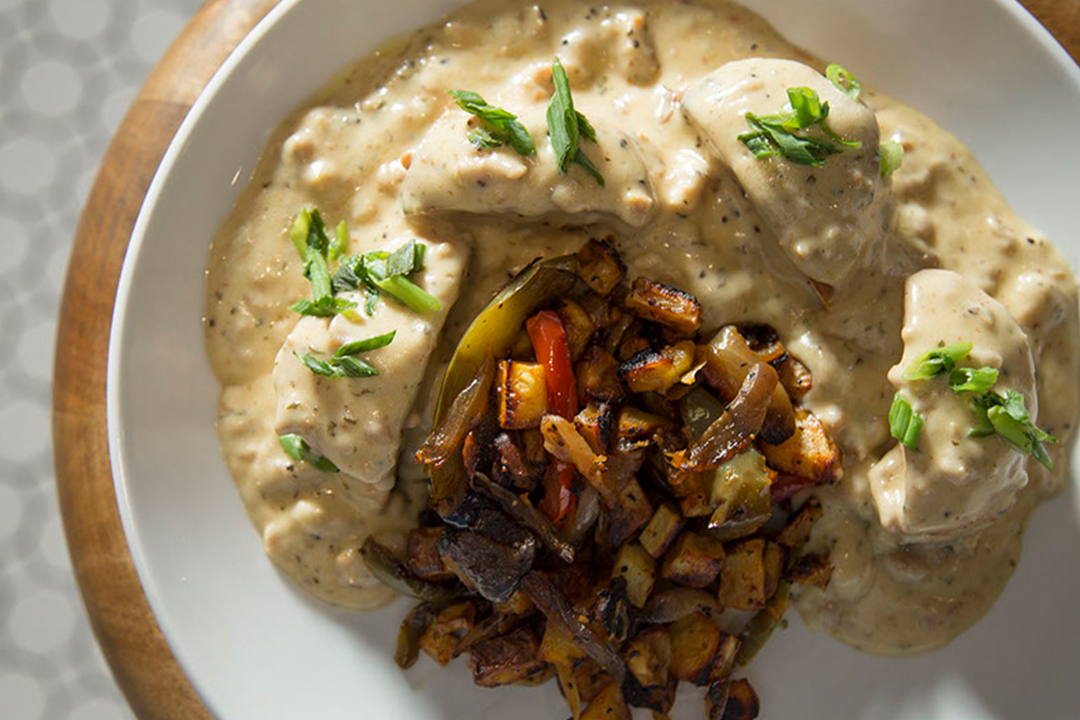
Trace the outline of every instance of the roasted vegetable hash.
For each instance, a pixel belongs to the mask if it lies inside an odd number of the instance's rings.
[[[575,720],[629,719],[631,706],[649,708],[661,719],[672,708],[679,681],[705,686],[708,718],[756,718],[759,700],[747,679],[735,679],[782,621],[792,582],[826,587],[832,571],[825,557],[799,552],[822,508],[802,490],[841,477],[840,452],[817,418],[799,406],[813,379],[768,326],[732,326],[703,335],[699,302],[686,292],[640,277],[627,286],[623,261],[608,242],[592,240],[575,255],[534,263],[513,279],[469,328],[448,369],[434,430],[418,454],[432,478],[429,507],[410,536],[404,561],[372,538],[363,546],[364,559],[381,580],[421,601],[401,627],[395,659],[408,669],[422,650],[443,665],[465,653],[478,686],[557,681]]]

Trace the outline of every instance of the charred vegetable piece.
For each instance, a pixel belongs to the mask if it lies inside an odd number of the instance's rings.
[[[739,679],[730,681],[727,694],[727,700],[719,720],[753,720],[760,715],[760,703],[757,695],[747,679]]]
[[[590,403],[577,414],[574,419],[574,425],[596,454],[608,454],[614,450],[617,430],[617,416],[612,406],[607,404]]]
[[[584,400],[608,403],[619,400],[626,395],[626,389],[619,375],[619,362],[610,352],[598,346],[591,346],[585,350],[583,357],[576,367],[576,378],[579,397]]]
[[[655,583],[656,575],[656,561],[640,545],[634,542],[628,542],[621,546],[615,556],[612,571],[612,578],[622,578],[626,581],[627,595],[631,602],[638,608],[643,608],[646,603]]]
[[[833,567],[827,556],[818,554],[806,554],[795,559],[788,568],[786,576],[793,583],[812,586],[822,590],[827,589],[833,571]]]
[[[469,382],[445,403],[446,409],[436,417],[436,429],[427,439],[417,455],[417,460],[426,465],[431,482],[429,505],[443,518],[450,516],[464,497],[467,485],[467,479],[462,456],[460,451],[468,433],[483,417],[487,409],[490,390],[495,374],[495,364],[490,354],[481,357],[475,366],[469,365],[476,373]]]
[[[442,603],[453,599],[461,594],[461,588],[455,585],[438,584],[421,579],[414,574],[384,546],[369,536],[360,549],[361,556],[373,575],[390,588],[400,593],[433,603]]]
[[[633,624],[635,612],[629,599],[626,578],[621,576],[612,579],[609,585],[598,593],[595,613],[612,643],[620,644],[626,640]]]
[[[535,609],[527,595],[519,588],[511,596],[507,601],[500,603],[494,603],[492,606],[495,612],[502,615],[524,615],[529,614]]]
[[[473,628],[476,608],[470,600],[448,606],[439,612],[422,636],[420,643],[423,650],[431,657],[444,666],[456,655],[459,642]]]
[[[709,685],[706,695],[706,714],[707,720],[723,720],[729,694],[730,680],[718,680]]]
[[[572,464],[582,476],[600,492],[601,497],[608,506],[613,505],[616,500],[616,493],[604,482],[605,458],[595,453],[577,430],[573,423],[557,415],[549,414],[542,420],[540,430],[543,435],[547,451],[559,460]]]
[[[762,450],[769,465],[778,470],[812,480],[817,483],[832,483],[841,476],[840,450],[829,437],[822,422],[815,416],[802,408],[796,412],[796,430],[791,438],[779,445],[763,445]]]
[[[635,279],[625,301],[626,307],[638,317],[670,327],[684,336],[689,337],[695,334],[701,325],[701,308],[697,298],[683,291],[640,277]]]
[[[517,546],[502,544],[478,532],[450,529],[439,540],[439,550],[448,567],[468,584],[474,587],[481,596],[493,602],[503,602],[509,599],[519,585],[522,577],[531,569],[535,553],[535,543],[531,535]]]
[[[571,360],[576,363],[581,357],[597,329],[596,325],[584,307],[573,300],[563,299],[557,304],[557,313],[564,330],[566,343],[570,353]]]
[[[672,587],[662,592],[654,593],[638,617],[640,622],[648,624],[667,624],[681,620],[695,613],[704,613],[708,616],[718,616],[723,610],[713,594],[704,590],[685,587]]]
[[[705,686],[710,682],[720,652],[724,643],[725,635],[716,623],[701,612],[695,612],[673,623],[670,628],[670,634],[672,646],[672,659],[670,671],[675,678],[700,686]]]
[[[658,433],[675,430],[675,426],[672,421],[631,406],[625,406],[618,414],[617,440],[620,447],[626,449],[645,446],[653,442]]]
[[[469,662],[475,684],[484,687],[493,687],[526,681],[546,671],[548,665],[538,657],[539,641],[535,632],[529,627],[520,627],[506,636],[494,638],[477,643],[469,650]]]
[[[414,608],[405,618],[399,630],[394,658],[397,665],[403,669],[408,669],[414,664],[418,658],[421,647],[421,638],[434,619],[438,610],[438,606],[428,603],[422,603]]]
[[[670,677],[669,668],[671,660],[671,641],[666,628],[656,627],[643,632],[630,640],[623,652],[629,672],[623,687],[625,697],[630,704],[637,707],[645,707],[661,713],[667,713],[674,702],[677,681]]]
[[[553,525],[529,502],[527,497],[520,496],[494,483],[484,475],[478,474],[474,480],[475,486],[499,505],[511,519],[515,520],[536,535],[542,543],[558,554],[566,563],[574,562],[574,548],[560,538]]]
[[[698,440],[714,422],[720,418],[725,409],[725,404],[718,399],[711,393],[700,387],[695,387],[678,401],[678,410],[690,440]]]
[[[639,529],[647,523],[652,516],[653,508],[645,492],[636,479],[632,478],[618,495],[615,502],[609,510],[608,521],[608,539],[611,546],[615,547],[621,545]]]
[[[720,572],[725,557],[724,548],[720,541],[701,533],[687,531],[680,534],[674,545],[665,557],[661,567],[661,576],[681,585],[697,588],[703,588],[713,583]]]
[[[482,641],[506,634],[523,622],[520,616],[497,613],[489,616],[479,623],[475,624],[459,641],[455,650],[455,657],[467,651],[476,644]]]
[[[592,700],[581,716],[581,720],[631,720],[631,714],[621,689],[621,682],[612,682]]]
[[[414,574],[423,579],[437,582],[451,580],[455,577],[446,568],[438,552],[437,543],[445,528],[441,527],[419,527],[410,531],[408,535],[408,567]]]
[[[560,689],[570,708],[574,720],[579,720],[585,707],[607,687],[612,683],[611,677],[599,667],[599,665],[590,659],[586,659],[570,667],[560,665],[556,666]]]
[[[677,453],[673,460],[674,464],[684,471],[699,472],[715,468],[746,448],[759,432],[765,416],[769,400],[777,382],[776,374],[768,364],[757,362],[746,375],[739,392],[723,413],[685,453]]]
[[[750,448],[732,458],[717,468],[714,472],[710,497],[710,506],[716,508],[709,520],[709,528],[717,539],[728,541],[749,535],[757,530],[770,518],[772,511],[772,499],[769,491],[776,473],[766,466],[764,457],[754,449]]]
[[[789,603],[790,584],[786,582],[781,582],[776,592],[765,608],[754,615],[739,635],[740,646],[735,661],[735,668],[743,668],[755,657],[775,630],[780,625]]]
[[[542,641],[539,648],[538,657],[543,661],[557,665],[573,666],[587,657],[584,651],[576,644],[573,636],[563,623],[557,620],[549,619],[546,622]]]
[[[750,348],[761,361],[769,363],[775,367],[788,356],[786,349],[780,339],[776,330],[770,326],[761,324],[755,325],[739,325],[738,330],[745,340]]]
[[[636,354],[619,366],[620,375],[632,392],[638,393],[653,392],[665,392],[680,381],[681,377],[692,367],[695,355],[695,346],[692,341],[686,340],[659,350],[644,350]]]
[[[822,507],[817,500],[811,499],[804,504],[776,538],[778,543],[787,548],[796,548],[806,543],[809,539],[814,525],[823,515]]]
[[[522,580],[522,588],[549,621],[553,620],[562,623],[574,638],[579,647],[591,658],[597,662],[613,679],[620,687],[625,675],[625,666],[617,652],[589,626],[582,619],[582,614],[575,609],[548,576],[533,570]]]
[[[812,375],[807,367],[801,361],[789,356],[781,362],[775,365],[782,385],[793,400],[801,400],[813,387]]]
[[[588,243],[577,253],[578,267],[578,273],[598,295],[606,296],[615,288],[625,275],[625,266],[621,258],[611,245],[591,238]]]
[[[741,610],[756,610],[764,607],[767,600],[766,587],[766,573],[764,557],[766,540],[756,537],[728,546],[724,565],[721,571],[718,595],[718,600],[723,606]]]
[[[671,544],[685,525],[685,521],[678,511],[667,502],[659,505],[638,539],[643,548],[653,557],[659,559]]]
[[[521,429],[538,427],[543,416],[550,412],[545,369],[541,364],[501,359],[498,363],[495,384],[499,426],[505,429]]]
[[[577,497],[573,491],[573,484],[575,475],[574,466],[564,461],[558,460],[549,464],[543,479],[544,495],[537,508],[556,525],[561,527],[566,518],[573,512],[577,505]]]
[[[493,441],[494,447],[498,455],[500,476],[503,480],[519,490],[531,491],[543,475],[544,466],[540,463],[533,462],[528,459],[524,452],[508,433],[500,433]]]

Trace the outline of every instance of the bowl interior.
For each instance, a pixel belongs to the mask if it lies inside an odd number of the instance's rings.
[[[287,0],[272,12],[226,63],[188,116],[158,172],[139,219],[123,270],[110,349],[109,429],[116,488],[129,545],[151,606],[179,661],[213,713],[225,720],[365,717],[546,719],[566,717],[565,705],[555,688],[483,690],[473,686],[463,660],[444,670],[425,658],[406,674],[390,658],[407,601],[373,613],[346,613],[309,601],[270,565],[253,533],[220,455],[215,429],[217,385],[205,359],[201,323],[208,242],[232,205],[273,125],[354,58],[372,50],[383,39],[435,20],[458,4],[450,0]],[[754,7],[798,44],[856,70],[865,81],[927,112],[971,147],[1021,216],[1045,230],[1075,267],[1080,266],[1080,241],[1074,219],[1080,144],[1048,142],[1043,118],[1080,118],[1080,71],[1028,15],[1005,0],[822,0],[816,3],[758,0]],[[771,717],[832,718],[966,718],[1076,715],[1074,669],[1080,666],[1073,598],[1080,596],[1078,505],[1074,482],[1065,497],[1039,510],[1027,538],[1025,560],[998,605],[983,622],[940,654],[894,661],[862,655],[804,630],[793,612],[790,627],[769,644],[751,674]],[[700,717],[700,700],[683,691],[675,717]],[[298,45],[317,49],[296,62]]]

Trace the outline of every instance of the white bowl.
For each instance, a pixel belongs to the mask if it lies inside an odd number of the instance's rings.
[[[426,658],[406,674],[397,669],[391,657],[398,626],[409,604],[403,601],[374,613],[347,613],[322,606],[300,593],[265,558],[222,460],[214,427],[218,388],[204,355],[201,321],[208,243],[241,189],[233,179],[250,171],[273,125],[353,59],[370,51],[384,38],[435,20],[458,4],[449,0],[284,0],[225,62],[188,115],[160,166],[136,225],[121,277],[110,346],[108,385],[109,434],[116,490],[128,543],[151,607],[174,653],[210,710],[222,720],[328,718],[511,718],[521,720],[566,718],[567,711],[552,682],[541,689],[482,690],[473,686],[463,660],[444,670]],[[1080,248],[1075,215],[1080,193],[1080,144],[1070,137],[1080,116],[1080,69],[1031,17],[1009,0],[820,0],[758,0],[754,6],[794,42],[857,70],[865,81],[927,112],[968,144],[1021,216],[1045,230],[1077,268]],[[891,660],[865,656],[803,629],[797,618],[766,647],[751,674],[770,718],[1075,718],[1080,704],[1076,675],[1080,662],[1080,622],[1074,605],[1080,597],[1080,514],[1074,482],[1064,497],[1038,510],[1027,538],[1022,565],[998,604],[983,621],[944,651],[927,657]],[[682,691],[677,717],[703,717],[701,701]]]

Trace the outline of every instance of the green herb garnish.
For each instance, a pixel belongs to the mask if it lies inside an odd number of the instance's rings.
[[[490,105],[477,93],[465,90],[452,90],[448,92],[454,99],[460,108],[481,119],[481,125],[470,132],[468,138],[473,145],[480,149],[489,149],[505,145],[512,147],[519,154],[528,156],[535,153],[535,144],[527,129],[517,120],[517,116],[504,109]]]
[[[974,346],[969,342],[961,342],[948,345],[928,351],[919,356],[908,368],[903,377],[907,380],[924,380],[933,378],[944,373],[951,373],[957,362],[967,357],[970,353]]]
[[[552,77],[555,90],[547,110],[547,122],[550,136],[558,167],[561,173],[567,173],[571,164],[578,164],[589,172],[601,187],[605,184],[603,176],[579,147],[581,137],[593,142],[597,141],[595,130],[585,116],[575,110],[567,74],[557,56],[552,63]]]
[[[340,347],[331,358],[324,360],[317,358],[310,354],[297,354],[298,359],[312,372],[318,375],[333,378],[349,377],[354,378],[371,377],[379,374],[376,368],[357,356],[389,345],[396,335],[396,330],[385,334],[366,339],[345,344]]]
[[[859,147],[862,143],[841,137],[828,126],[829,104],[821,101],[816,91],[807,87],[787,88],[788,102],[777,114],[761,116],[748,112],[744,117],[751,130],[737,137],[758,159],[778,155],[796,164],[819,167],[824,164],[828,156],[842,152],[844,147]],[[803,132],[815,128],[821,130],[829,139],[811,136]]]
[[[338,467],[325,457],[314,453],[305,439],[295,434],[279,435],[279,442],[282,449],[289,457],[298,462],[307,462],[321,471],[335,473],[339,472]]]
[[[890,176],[893,172],[901,167],[903,162],[904,152],[902,144],[895,141],[885,141],[880,144],[880,170],[882,178]]]
[[[330,244],[327,255],[328,261],[333,261],[346,254],[348,250],[349,242],[349,234],[344,220],[341,220],[336,229],[336,236],[334,241]]]
[[[331,242],[318,209],[302,208],[295,219],[290,236],[303,262],[303,274],[312,283],[312,300],[303,299],[291,305],[290,309],[307,316],[330,317],[356,307],[356,303],[333,297],[336,291],[329,271],[328,260],[333,260],[348,244],[348,233],[344,221],[338,224],[335,240]]]
[[[333,287],[345,290],[363,289],[367,295],[364,310],[369,315],[373,314],[375,302],[382,293],[389,295],[416,312],[429,312],[441,309],[441,303],[433,296],[409,280],[407,276],[424,269],[425,244],[411,240],[394,252],[376,251],[343,259],[332,280]]]
[[[302,299],[290,305],[289,309],[305,316],[326,317],[332,317],[340,313],[356,308],[356,303],[342,298],[326,295],[316,300]]]
[[[999,371],[994,368],[984,366],[980,368],[954,368],[949,374],[948,380],[950,389],[957,393],[964,392],[983,393],[992,388],[998,379]]]
[[[912,407],[908,401],[898,391],[894,396],[888,417],[891,435],[911,450],[918,450],[918,440],[923,424],[923,419]]]
[[[849,71],[839,64],[833,63],[826,67],[825,75],[833,84],[836,88],[856,101],[860,98],[861,85],[855,76]]]
[[[1051,471],[1052,463],[1043,443],[1047,442],[1056,443],[1056,438],[1037,427],[1032,421],[1022,394],[1010,389],[1003,395],[992,391],[976,396],[973,401],[973,406],[977,419],[976,427],[969,433],[977,438],[995,433],[1020,452],[1035,459]]]

